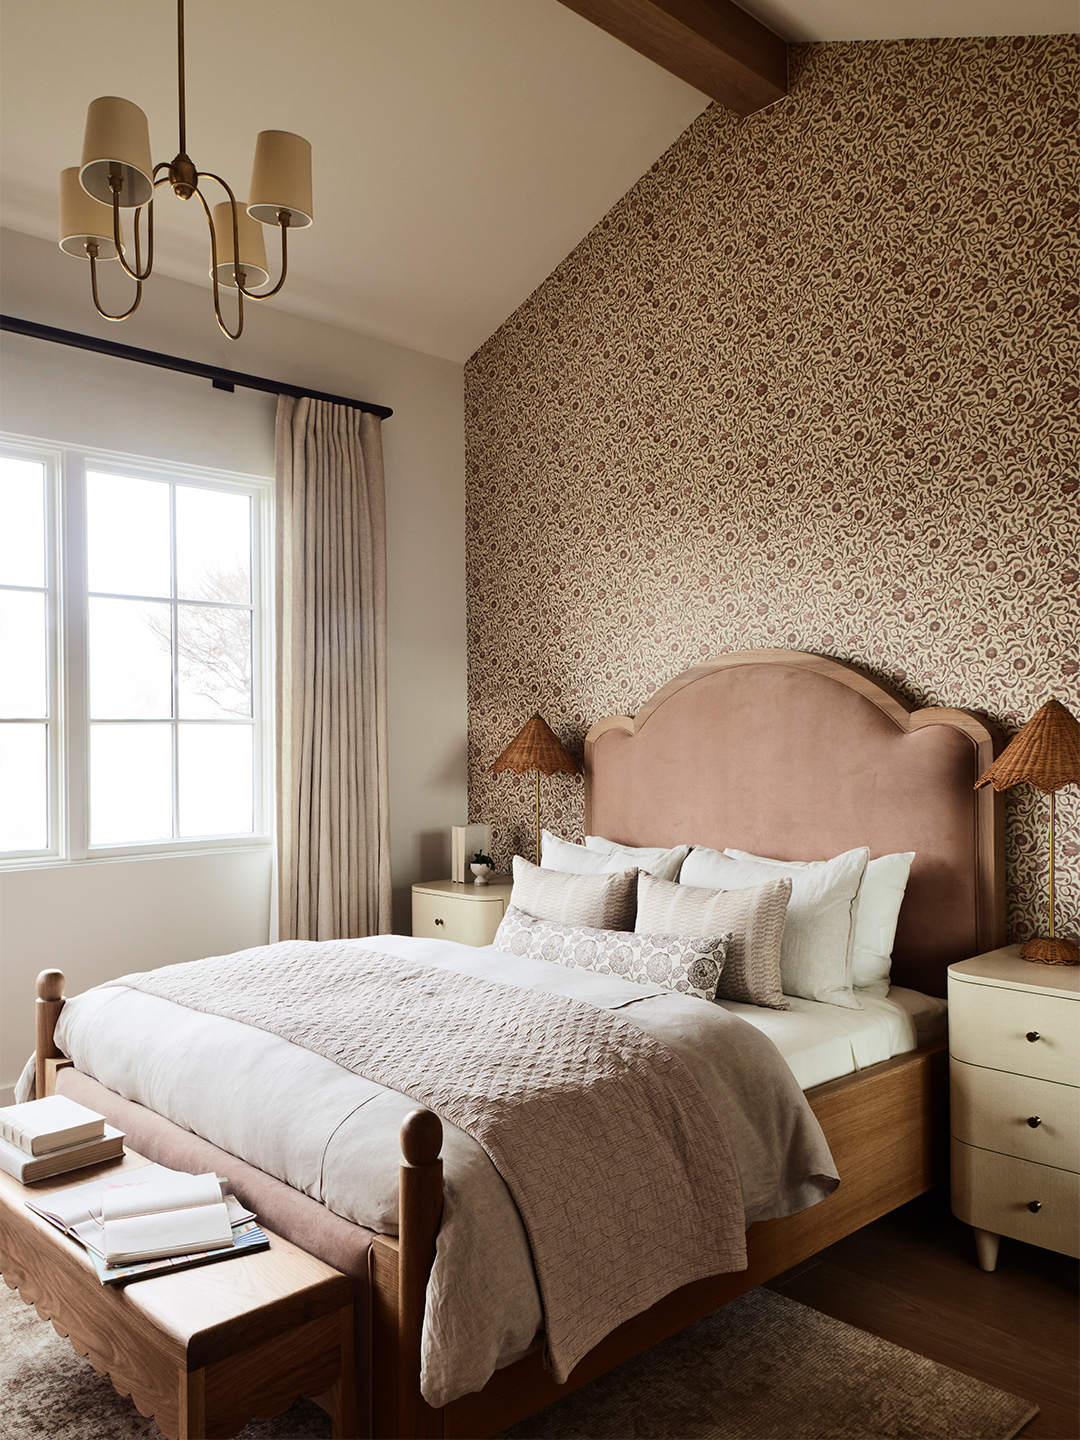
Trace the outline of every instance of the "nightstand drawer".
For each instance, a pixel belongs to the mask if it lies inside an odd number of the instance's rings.
[[[1066,998],[958,980],[949,975],[950,1055],[966,1063],[1027,1075],[1071,1085],[1080,1085],[1080,1002]],[[1029,1042],[1027,1035],[1038,1036]]]
[[[952,1139],[952,1189],[954,1214],[967,1223],[995,1234],[1005,1235],[1072,1256],[1080,1256],[1080,1175],[975,1148]],[[1042,1207],[1034,1214],[1028,1206],[1035,1201]]]
[[[1080,1171],[1080,1089],[1049,1081],[972,1066],[954,1059],[951,1072],[951,1125],[953,1137],[970,1145],[1067,1170]],[[1029,1120],[1038,1118],[1038,1126],[1029,1125]]]
[[[468,945],[483,946],[490,945],[504,913],[503,899],[494,895],[491,899],[461,898],[452,894],[440,895],[414,890],[412,898],[413,935],[424,938],[442,938]]]

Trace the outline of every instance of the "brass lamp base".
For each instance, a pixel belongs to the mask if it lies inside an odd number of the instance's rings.
[[[1024,943],[1020,950],[1020,957],[1029,962],[1075,966],[1080,965],[1080,947],[1065,938],[1034,938]]]

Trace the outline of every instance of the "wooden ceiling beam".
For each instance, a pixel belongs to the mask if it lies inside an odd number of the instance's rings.
[[[730,0],[561,0],[562,4],[739,115],[750,115],[788,94],[786,42]]]

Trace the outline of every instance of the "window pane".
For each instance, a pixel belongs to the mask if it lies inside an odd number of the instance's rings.
[[[91,726],[90,839],[92,845],[135,843],[172,837],[172,759],[171,726],[167,724],[117,725]]]
[[[0,591],[0,715],[11,718],[45,718],[47,714],[47,643],[45,623],[45,596],[42,592]]]
[[[89,589],[93,592],[156,596],[171,595],[171,572],[169,487],[166,483],[88,472],[87,477],[87,533]]]
[[[178,485],[176,490],[177,594],[183,598],[248,603],[250,599],[251,500],[249,496]]]
[[[184,836],[251,833],[253,829],[253,727],[242,725],[179,725],[179,788],[180,834]]]
[[[0,724],[0,851],[40,850],[48,847],[47,733],[46,724]]]
[[[179,716],[188,719],[200,718],[247,717],[251,715],[251,637],[250,611],[216,606],[179,605],[178,610],[178,678]]]
[[[0,583],[16,585],[45,586],[45,550],[44,467],[42,463],[3,457],[0,461]]]
[[[172,714],[171,607],[166,603],[92,598],[89,603],[91,717],[95,719],[169,718]]]

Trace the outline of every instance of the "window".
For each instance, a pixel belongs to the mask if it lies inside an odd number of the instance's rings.
[[[78,859],[264,842],[269,830],[267,600],[270,481],[12,441],[0,446],[0,850],[8,860]]]

